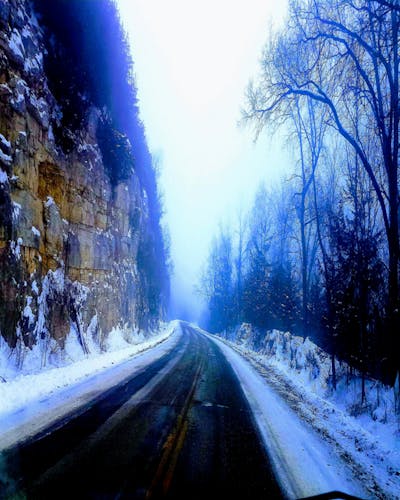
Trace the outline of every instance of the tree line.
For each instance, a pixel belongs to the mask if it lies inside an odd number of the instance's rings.
[[[248,86],[243,120],[255,128],[255,135],[284,125],[294,158],[290,173],[275,190],[258,189],[250,214],[239,216],[233,228],[222,228],[214,240],[202,281],[202,289],[207,297],[209,313],[207,326],[214,332],[229,328],[243,320],[264,328],[278,328],[311,338],[332,355],[332,380],[335,387],[335,359],[345,360],[365,376],[373,376],[393,385],[400,370],[399,313],[399,187],[398,182],[399,130],[399,52],[400,7],[397,0],[291,0],[285,29],[271,36],[263,52],[259,78]]]

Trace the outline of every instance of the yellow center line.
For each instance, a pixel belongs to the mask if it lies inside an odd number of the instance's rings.
[[[202,358],[196,371],[193,382],[180,414],[178,416],[174,430],[169,434],[163,446],[163,453],[152,482],[146,494],[146,498],[151,498],[160,488],[163,495],[167,493],[171,484],[173,476],[179,455],[184,443],[188,427],[187,416],[194,394],[204,363],[204,359]]]

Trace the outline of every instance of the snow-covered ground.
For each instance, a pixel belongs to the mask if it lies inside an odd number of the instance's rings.
[[[400,446],[398,434],[391,419],[386,425],[379,421],[380,409],[375,421],[363,414],[357,418],[346,413],[346,401],[337,394],[331,397],[326,384],[326,370],[323,353],[315,352],[316,347],[302,342],[294,352],[276,332],[269,340],[269,354],[261,354],[249,349],[250,342],[241,339],[241,345],[217,338],[197,329],[218,344],[236,372],[251,407],[275,469],[288,498],[297,498],[338,490],[364,498],[400,499]],[[0,383],[0,448],[4,449],[25,437],[35,434],[81,406],[124,379],[129,375],[134,374],[173,349],[176,353],[164,372],[171,370],[179,357],[182,337],[180,321],[167,324],[162,332],[146,340],[138,336],[135,344],[127,342],[127,332],[115,330],[109,338],[108,352],[94,352],[88,357],[82,356],[82,349],[73,341],[67,348],[69,358],[57,367],[50,364],[40,371],[33,359],[26,364],[23,374],[8,364],[13,360],[3,356],[6,352],[3,345],[0,367],[7,382]],[[381,399],[389,405],[389,397],[381,388]]]
[[[367,403],[363,409],[360,404],[360,380],[356,377],[352,380],[347,379],[347,366],[338,365],[338,390],[334,391],[329,387],[330,365],[329,356],[311,342],[277,331],[269,332],[256,353],[252,348],[254,340],[250,325],[242,325],[242,331],[235,335],[235,342],[215,339],[228,356],[254,409],[262,432],[290,497],[291,485],[295,485],[291,492],[296,494],[305,486],[309,495],[329,489],[340,489],[348,492],[353,491],[356,483],[361,484],[364,491],[362,498],[400,498],[400,446],[399,423],[394,411],[395,398],[393,389],[386,388],[374,381],[367,381]],[[265,383],[256,380],[249,382],[253,378],[248,369],[250,365],[257,370]],[[350,485],[342,477],[346,471],[358,480]],[[313,478],[308,486],[300,483],[302,478]],[[232,353],[228,346],[236,350],[236,357]],[[300,480],[296,476],[296,466]]]
[[[167,323],[159,332],[146,339],[141,335],[127,337],[127,332],[123,330],[113,330],[108,339],[108,350],[102,353],[94,350],[87,356],[83,355],[82,350],[75,340],[71,339],[66,351],[69,363],[64,362],[61,366],[50,364],[42,368],[31,359],[21,372],[16,369],[14,361],[5,347],[1,348],[0,367],[3,382],[0,378],[0,448],[4,448],[26,436],[32,434],[76,408],[89,398],[90,399],[121,381],[128,375],[136,372],[175,348],[179,341],[181,333],[178,322]],[[32,353],[32,357],[39,354]]]

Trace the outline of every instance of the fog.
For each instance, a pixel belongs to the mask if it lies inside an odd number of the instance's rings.
[[[287,153],[279,136],[270,137],[264,133],[255,144],[253,131],[238,126],[245,90],[249,80],[257,75],[259,59],[270,29],[281,26],[287,3],[265,0],[234,1],[230,0],[205,0],[198,2],[179,0],[118,0],[122,19],[128,33],[133,55],[141,116],[145,126],[150,149],[160,167],[159,185],[163,194],[165,211],[164,222],[169,228],[174,271],[172,278],[171,316],[196,321],[203,307],[202,299],[195,291],[201,272],[206,260],[210,242],[220,223],[226,224],[235,219],[239,210],[247,210],[251,204],[255,190],[260,182],[273,183],[279,178],[287,162]]]

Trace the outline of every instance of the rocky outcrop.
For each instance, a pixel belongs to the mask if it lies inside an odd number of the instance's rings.
[[[44,53],[43,33],[29,3],[24,0],[0,0],[0,332],[11,347],[30,348],[37,343],[50,341],[62,347],[71,329],[79,337],[83,350],[87,349],[85,338],[88,326],[95,316],[96,329],[92,332],[100,342],[113,327],[120,323],[139,328],[149,308],[143,277],[138,269],[137,261],[139,247],[143,237],[151,231],[147,198],[136,173],[112,186],[96,138],[99,111],[93,106],[88,109],[84,128],[73,137],[74,148],[67,154],[56,146],[52,125],[61,111],[49,88],[43,65]]]

